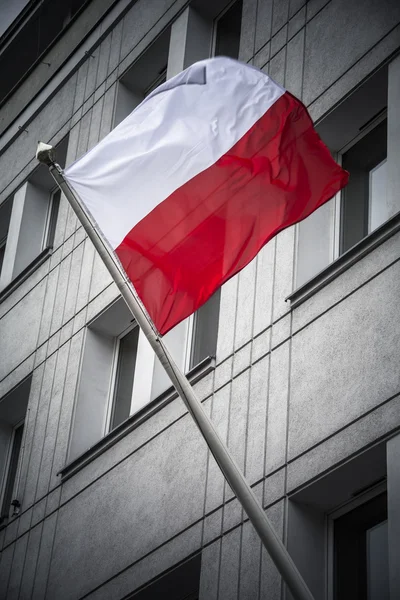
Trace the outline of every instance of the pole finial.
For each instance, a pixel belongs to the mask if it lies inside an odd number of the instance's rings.
[[[38,161],[50,167],[54,163],[54,151],[53,146],[39,141],[36,152],[36,157]]]

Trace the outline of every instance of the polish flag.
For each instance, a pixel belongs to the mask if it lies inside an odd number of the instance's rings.
[[[304,106],[283,88],[257,69],[224,56],[198,62],[156,89],[120,124],[95,147],[65,171],[66,178],[85,204],[118,257],[159,332],[164,334],[200,307],[221,285],[247,265],[267,242],[281,230],[303,219],[328,200],[347,183],[348,173],[334,162],[327,147],[321,141]]]

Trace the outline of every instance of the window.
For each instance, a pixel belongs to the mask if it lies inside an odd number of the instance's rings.
[[[70,443],[69,460],[72,460],[99,441],[106,434],[117,427],[131,415],[135,414],[151,402],[162,396],[172,385],[146,338],[133,321],[132,315],[121,298],[114,303],[94,320],[87,328]],[[215,355],[218,325],[219,305],[219,290],[197,313],[179,324],[163,337],[178,366],[187,373],[206,359]]]
[[[159,85],[161,85],[166,79],[168,57],[170,37],[170,28],[161,34],[146,51],[132,66],[118,82],[118,89],[114,115],[114,126],[116,126],[132,112],[149,93]]]
[[[0,104],[8,95],[30,69],[35,64],[78,11],[85,4],[86,0],[65,0],[61,2],[55,2],[51,0],[42,0],[41,2],[31,3],[36,4],[19,25],[16,21],[15,27],[11,27],[4,34],[1,41],[3,47],[0,58],[0,70],[2,74],[2,85],[0,91]]]
[[[238,58],[239,54],[242,12],[242,6],[243,2],[241,1],[236,1],[216,20],[215,29],[215,45],[214,56],[227,56],[233,58]]]
[[[141,590],[129,596],[129,600],[156,600],[160,599],[173,600],[198,600],[200,589],[201,554],[198,554],[179,566],[160,576],[155,580],[147,585]]]
[[[350,174],[349,185],[342,191],[341,204],[341,233],[340,254],[346,251],[388,219],[389,215],[386,193],[387,122],[385,119],[355,143],[346,151],[342,153],[342,165]]]
[[[0,292],[9,285],[32,265],[42,252],[51,248],[53,243],[60,199],[60,191],[54,188],[54,181],[47,171],[39,168],[33,174],[17,191],[0,206]],[[67,137],[57,148],[58,156],[64,165],[67,147]]]
[[[290,495],[288,506],[288,551],[315,598],[323,598],[327,600],[386,600],[388,561],[387,526],[387,496],[386,491],[387,461],[386,442],[381,442],[342,464],[336,466],[309,484]],[[375,595],[377,585],[381,587],[381,595]]]
[[[0,490],[1,494],[0,499],[1,505],[0,524],[7,520],[11,514],[13,500],[17,500],[18,484],[18,476],[23,438],[24,424],[31,384],[31,378],[30,376],[0,400]]]
[[[324,269],[329,264],[383,224],[400,209],[400,197],[391,198],[389,192],[389,160],[392,165],[391,177],[393,178],[393,165],[396,160],[394,148],[388,154],[388,114],[396,110],[388,93],[389,81],[389,72],[394,87],[395,69],[391,71],[390,64],[382,67],[331,113],[317,125],[317,130],[337,161],[350,173],[349,183],[344,190],[298,225],[297,230],[296,287],[300,286]]]
[[[387,494],[383,492],[340,516],[332,517],[334,552],[333,585],[334,592],[333,596],[334,600],[389,600],[388,538],[387,511]]]

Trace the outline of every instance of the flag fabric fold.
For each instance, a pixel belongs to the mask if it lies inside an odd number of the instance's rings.
[[[65,176],[93,216],[104,236],[115,252],[160,333],[164,334],[200,307],[221,285],[247,265],[264,245],[281,230],[305,218],[334,195],[347,183],[348,175],[334,160],[314,129],[311,119],[302,103],[260,71],[229,58],[220,57],[198,62],[156,89],[117,127],[95,147],[65,170]]]

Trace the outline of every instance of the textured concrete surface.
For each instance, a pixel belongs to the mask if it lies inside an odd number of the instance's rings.
[[[85,327],[119,295],[66,201],[62,197],[52,256],[0,302],[0,398],[32,372],[32,381],[17,490],[23,514],[0,531],[0,598],[76,599],[85,594],[92,600],[123,597],[194,553],[202,550],[201,600],[263,598],[281,600],[281,581],[248,521],[243,523],[242,511],[178,398],[172,401],[63,481],[59,473],[67,465],[83,352]],[[195,385],[197,393],[283,538],[289,525],[286,502],[289,496],[400,429],[398,359],[400,334],[398,317],[400,233],[392,236],[293,310],[285,299],[293,290],[296,274],[296,228],[280,233],[251,264],[222,288],[215,369]],[[244,0],[240,57],[261,68],[309,105],[313,118],[321,118],[400,48],[400,7],[397,1],[328,0]],[[122,0],[118,9],[127,9],[122,19],[98,28],[92,18],[93,48],[66,74],[60,75],[57,91],[50,97],[44,87],[42,104],[1,155],[0,202],[14,194],[37,166],[33,155],[39,137],[56,143],[69,132],[67,165],[87,151],[112,129],[119,78],[185,7],[185,0],[140,0],[130,5]],[[17,103],[0,108],[0,118],[6,119],[32,106],[23,85]],[[65,58],[70,42],[62,38],[51,49],[57,61]],[[208,0],[197,0],[208,20],[218,7]],[[393,161],[399,145],[396,127],[389,138]],[[90,21],[85,16],[74,29],[80,37]],[[31,78],[39,88],[45,80],[39,68]],[[94,0],[91,11],[108,2]]]

